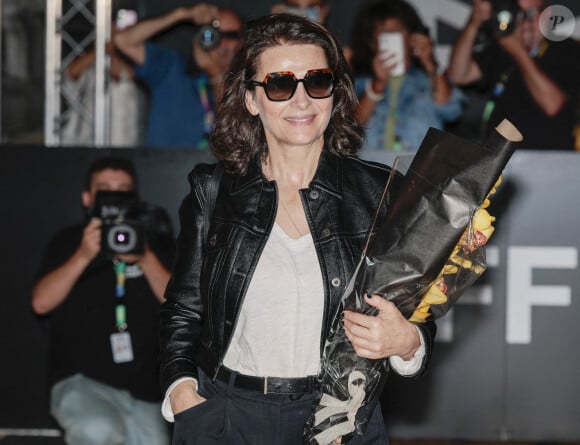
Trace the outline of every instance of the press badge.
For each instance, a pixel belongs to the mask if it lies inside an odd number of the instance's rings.
[[[125,331],[126,332],[119,332],[111,334],[110,337],[113,359],[114,363],[123,363],[130,362],[134,359],[133,353],[131,339],[129,332]]]

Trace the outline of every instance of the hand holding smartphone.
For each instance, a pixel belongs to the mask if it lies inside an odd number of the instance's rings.
[[[398,32],[384,32],[379,34],[378,39],[378,47],[380,52],[386,52],[389,56],[389,63],[395,62],[395,64],[391,71],[391,76],[400,76],[404,74],[406,70],[405,67],[405,57],[402,34]]]
[[[116,26],[119,31],[134,25],[138,22],[138,15],[136,10],[126,9],[119,9],[116,16]]]

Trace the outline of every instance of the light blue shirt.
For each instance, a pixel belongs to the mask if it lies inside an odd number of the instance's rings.
[[[462,113],[463,95],[459,89],[453,88],[449,100],[444,104],[437,104],[433,101],[431,82],[430,78],[424,71],[411,67],[407,73],[399,91],[397,102],[397,111],[395,131],[402,145],[402,151],[414,152],[418,149],[429,127],[442,129],[445,122],[452,121],[458,118]],[[389,105],[390,95],[387,87],[383,99],[376,103],[375,109],[366,125],[366,137],[362,148],[368,150],[383,150],[386,123],[389,111]],[[372,78],[369,77],[360,77],[355,80],[356,93],[360,97],[364,91],[366,82]]]

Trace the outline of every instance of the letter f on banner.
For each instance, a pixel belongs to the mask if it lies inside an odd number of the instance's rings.
[[[577,249],[570,247],[510,247],[508,251],[507,296],[507,327],[506,340],[508,344],[531,344],[532,320],[532,306],[569,306],[571,302],[571,286],[533,285],[533,268],[563,269],[573,269],[577,267]]]

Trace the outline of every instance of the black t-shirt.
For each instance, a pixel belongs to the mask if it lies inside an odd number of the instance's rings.
[[[575,122],[575,110],[580,97],[580,44],[571,38],[560,42],[545,40],[540,47],[540,51],[534,58],[540,69],[566,93],[568,100],[560,112],[552,117],[547,116],[536,103],[528,90],[521,73],[514,60],[493,41],[486,49],[473,55],[483,75],[481,85],[492,90],[501,78],[505,78],[503,92],[495,98],[495,106],[488,122],[487,131],[491,132],[505,117],[509,120],[522,132],[524,139],[519,148],[532,149],[551,149],[574,150],[573,130]]]
[[[46,317],[50,327],[49,378],[51,385],[69,376],[78,373],[120,389],[126,389],[137,398],[149,401],[157,401],[161,398],[158,376],[158,324],[160,304],[154,295],[139,267],[127,265],[125,288],[125,295],[120,299],[115,296],[116,277],[111,257],[100,253],[84,272],[64,302]],[[41,277],[65,262],[79,246],[84,226],[80,225],[60,231],[51,241],[45,254],[39,275]],[[131,362],[117,364],[113,360],[110,335],[118,331],[116,327],[115,308],[119,302],[126,306],[126,319],[131,339],[134,358]],[[169,240],[161,245],[165,251],[160,251],[156,246],[150,245],[161,262],[167,266],[171,260],[173,241]]]

